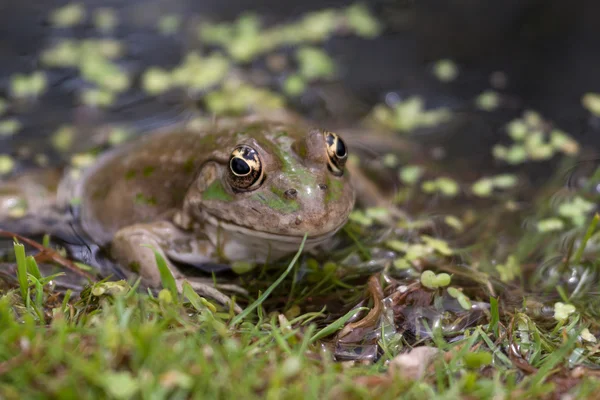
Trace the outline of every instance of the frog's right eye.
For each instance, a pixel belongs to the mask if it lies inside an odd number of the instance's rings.
[[[245,145],[238,145],[233,151],[229,159],[229,181],[233,188],[242,191],[247,191],[255,189],[262,183],[264,174],[259,154],[256,150],[249,146]]]

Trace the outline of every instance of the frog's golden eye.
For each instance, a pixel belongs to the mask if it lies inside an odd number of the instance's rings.
[[[229,181],[233,188],[239,190],[252,190],[258,187],[262,183],[264,174],[259,154],[256,150],[249,146],[245,145],[238,145],[233,151],[229,160]]]
[[[336,134],[332,132],[325,131],[323,134],[325,139],[327,149],[328,161],[328,166],[331,171],[334,175],[341,176],[344,171],[344,167],[348,157],[347,147],[342,139]]]

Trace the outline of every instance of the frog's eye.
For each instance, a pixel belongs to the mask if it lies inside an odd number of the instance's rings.
[[[233,151],[229,160],[229,180],[231,185],[238,190],[253,190],[261,184],[264,173],[258,152],[250,146],[244,145],[238,145]]]
[[[327,150],[328,160],[328,164],[329,168],[334,175],[341,176],[344,171],[344,167],[348,157],[348,153],[347,148],[343,140],[336,134],[332,132],[325,131],[324,134]]]

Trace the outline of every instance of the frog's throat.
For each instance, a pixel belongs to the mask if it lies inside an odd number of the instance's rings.
[[[203,213],[204,220],[215,227],[219,227],[227,231],[237,232],[241,234],[276,242],[292,243],[300,245],[303,239],[303,236],[297,236],[274,233],[256,230],[242,226],[234,224],[225,220],[217,218],[207,213]],[[340,230],[345,224],[347,222],[346,218],[343,222],[331,230],[323,234],[317,235],[309,235],[306,241],[305,247],[312,247],[320,244],[328,240]]]

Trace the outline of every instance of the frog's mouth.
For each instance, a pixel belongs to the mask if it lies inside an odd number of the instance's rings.
[[[256,230],[243,226],[235,224],[229,221],[217,218],[209,214],[205,213],[205,221],[214,226],[225,230],[226,231],[234,232],[252,237],[266,240],[274,242],[279,242],[300,245],[305,235],[289,235]],[[316,235],[309,235],[304,246],[312,247],[320,244],[331,238],[334,235],[344,226],[348,219],[345,219],[342,223],[327,232]]]

